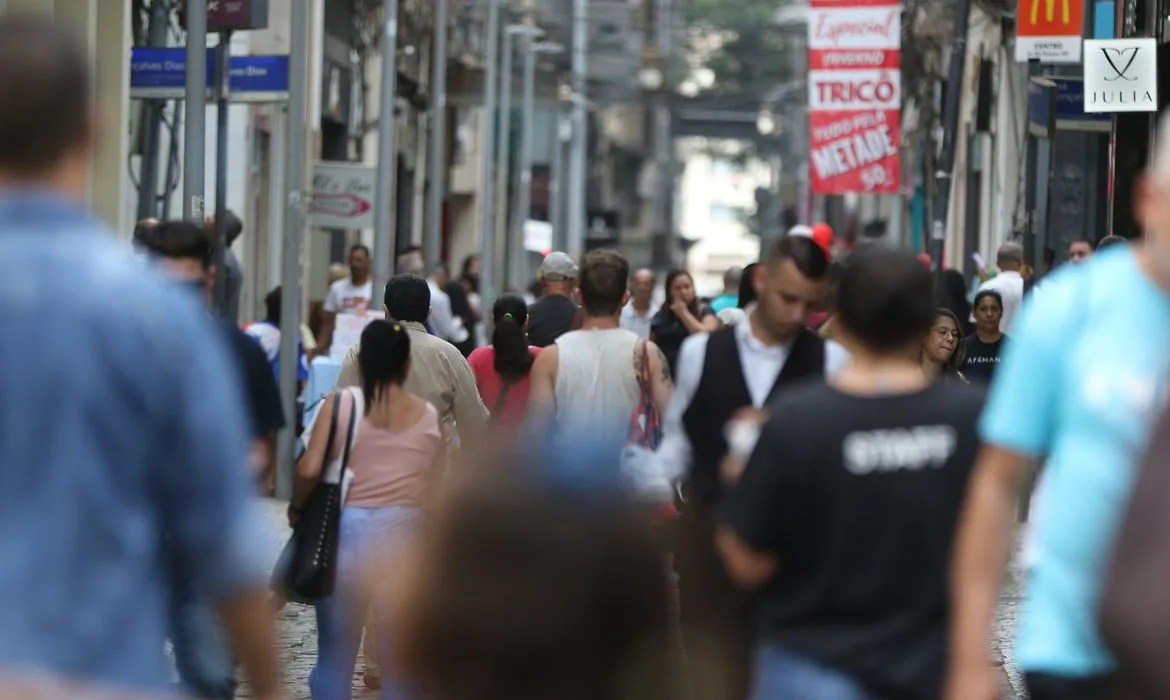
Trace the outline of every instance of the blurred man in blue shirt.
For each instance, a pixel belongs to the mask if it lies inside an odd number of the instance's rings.
[[[1097,604],[1119,521],[1130,496],[1136,469],[1167,393],[1170,364],[1170,138],[1170,124],[1163,119],[1152,161],[1137,189],[1136,214],[1146,234],[1140,243],[1100,253],[1087,262],[1059,270],[1025,304],[996,374],[979,428],[985,447],[970,486],[952,575],[955,621],[948,700],[981,698],[999,690],[985,659],[995,606],[1007,561],[1017,493],[1028,468],[1044,459],[1044,471],[1038,496],[1042,505],[1033,524],[1036,550],[1018,636],[1016,660],[1025,672],[1032,700],[1122,697],[1113,693],[1116,666],[1097,630]]]
[[[46,674],[131,690],[170,690],[171,679],[163,648],[177,578],[219,608],[234,646],[260,697],[279,692],[271,615],[266,605],[266,572],[247,470],[248,422],[237,376],[221,334],[193,296],[138,264],[84,205],[94,133],[88,60],[74,40],[48,20],[10,16],[0,20],[0,317],[10,341],[0,346],[0,580],[0,673]]]

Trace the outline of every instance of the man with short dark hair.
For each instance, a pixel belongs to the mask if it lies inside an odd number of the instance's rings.
[[[336,321],[338,314],[362,314],[371,306],[373,287],[371,272],[371,260],[369,248],[361,244],[355,244],[350,248],[349,255],[350,277],[333,282],[322,305],[322,321],[320,337],[318,341],[319,353],[328,355],[331,349]]]
[[[537,433],[555,417],[556,428],[574,438],[587,437],[595,441],[612,441],[623,444],[629,431],[631,417],[641,398],[640,378],[647,369],[653,401],[660,411],[664,410],[673,391],[669,370],[662,352],[655,344],[619,326],[620,313],[628,298],[629,264],[614,251],[598,250],[586,254],[580,271],[578,293],[584,316],[581,329],[564,333],[540,353],[531,371],[530,411],[531,429]]]
[[[96,116],[87,53],[61,26],[36,16],[0,17],[0,287],[0,316],[13,339],[0,350],[0,530],[4,534],[4,574],[0,578],[0,675],[45,674],[126,694],[159,695],[171,691],[171,671],[163,652],[178,581],[218,609],[258,696],[274,698],[280,689],[268,592],[263,521],[251,502],[252,488],[248,475],[248,422],[233,361],[221,335],[193,294],[134,261],[85,206]],[[68,282],[43,274],[44,270],[66,271]]]
[[[235,672],[232,654],[206,602],[188,586],[184,576],[176,580],[178,591],[172,601],[172,636],[177,667],[184,689],[194,696],[216,700],[231,700],[236,690]],[[238,380],[248,411],[252,442],[251,471],[258,481],[265,482],[276,432],[284,425],[283,411],[275,378],[263,350],[231,321],[224,319],[218,325],[235,357]],[[209,233],[194,223],[183,221],[163,221],[148,229],[138,243],[157,269],[193,294],[210,311],[213,304],[212,294],[216,271],[212,265],[213,241]],[[178,561],[175,568],[183,567],[184,562]]]
[[[738,430],[733,419],[744,413],[756,416],[792,385],[838,371],[849,359],[840,344],[823,340],[806,325],[810,314],[819,307],[828,290],[829,261],[823,249],[809,236],[789,235],[781,238],[754,272],[758,299],[744,321],[708,334],[694,334],[684,341],[678,357],[675,397],[663,416],[663,439],[656,456],[665,478],[681,483],[686,502],[682,510],[681,541],[675,560],[679,571],[683,634],[694,655],[704,655],[709,661],[692,674],[697,694],[722,700],[743,700],[748,693],[753,621],[747,601],[727,577],[714,550],[715,508],[724,492],[720,466],[728,455],[740,456],[753,445],[752,425],[746,426],[746,446],[730,439],[728,430]]]
[[[1070,263],[1077,263],[1085,261],[1093,254],[1093,246],[1091,242],[1087,240],[1079,239],[1073,241],[1069,244],[1068,257]]]
[[[982,403],[981,392],[971,387],[930,381],[917,365],[921,345],[933,322],[932,277],[910,253],[879,248],[855,252],[847,263],[838,289],[837,334],[848,342],[854,361],[825,383],[806,383],[779,394],[741,475],[725,474],[717,542],[728,572],[739,585],[753,590],[758,646],[751,699],[783,698],[897,698],[901,700],[936,700],[940,696],[947,655],[948,628],[948,572],[953,536],[978,443],[975,426]]]
[[[438,410],[448,441],[457,433],[461,447],[473,450],[481,438],[487,417],[487,410],[479,396],[473,373],[465,358],[452,344],[427,332],[424,324],[431,311],[431,292],[426,280],[416,275],[398,274],[391,278],[384,291],[384,308],[386,316],[402,323],[410,335],[412,364],[405,385],[408,390],[421,396],[433,404]],[[350,349],[344,359],[336,388],[361,386],[361,375],[358,364],[359,343]]]
[[[537,347],[547,347],[553,344],[556,339],[573,328],[578,312],[578,306],[571,297],[578,277],[578,265],[568,254],[556,250],[544,258],[538,272],[539,279],[543,290],[540,299],[530,306],[527,332],[530,345]]]
[[[1127,239],[1116,235],[1109,235],[1101,239],[1097,245],[1097,251],[1100,251],[1115,245],[1126,243]]]

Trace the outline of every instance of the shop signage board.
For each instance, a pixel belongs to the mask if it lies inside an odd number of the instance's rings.
[[[350,230],[372,228],[374,224],[376,181],[376,169],[368,167],[338,162],[322,162],[314,163],[312,175],[312,190],[310,210],[310,225],[318,228]]]
[[[1085,113],[1156,112],[1158,108],[1157,40],[1153,38],[1085,40],[1083,102]]]
[[[1046,64],[1075,64],[1080,62],[1084,20],[1084,0],[1019,0],[1017,10],[1015,57],[1018,62],[1037,60]]]
[[[901,139],[900,113],[902,92],[900,78],[901,7],[889,0],[811,0],[809,27],[809,83],[810,185],[814,194],[897,193],[901,179],[900,157]]]
[[[130,62],[130,92],[133,99],[181,100],[185,98],[186,72],[186,54],[184,48],[132,48]],[[287,99],[289,84],[289,57],[285,55],[230,56],[229,81],[229,99],[234,102],[281,102]],[[207,52],[207,70],[208,92],[210,97],[216,71],[213,50]]]

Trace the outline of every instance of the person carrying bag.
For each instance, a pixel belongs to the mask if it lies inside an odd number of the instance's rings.
[[[352,478],[348,465],[350,450],[355,439],[363,412],[364,400],[359,391],[342,391],[332,395],[332,411],[320,479],[302,506],[290,502],[289,511],[293,531],[276,567],[273,587],[288,600],[306,603],[317,601],[332,595],[336,578],[336,566],[341,515]],[[352,406],[342,448],[338,450],[338,424],[343,395],[348,396]]]

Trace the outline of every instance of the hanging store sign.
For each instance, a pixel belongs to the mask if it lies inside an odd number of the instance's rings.
[[[1156,112],[1158,107],[1157,80],[1157,40],[1153,38],[1085,40],[1083,106],[1086,113],[1149,112]]]
[[[351,230],[356,229],[372,228],[374,224],[376,181],[376,169],[367,167],[339,162],[318,162],[313,165],[312,182],[312,196],[310,208],[310,225],[318,228]]]
[[[901,94],[900,69],[901,7],[886,0],[812,0],[809,25],[809,57],[810,187],[814,194],[871,194],[896,193],[901,179],[900,158],[901,136],[900,126]]]
[[[1084,18],[1084,0],[1019,0],[1017,12],[1015,56],[1017,62],[1027,62],[1034,59],[1049,64],[1080,63]]]

